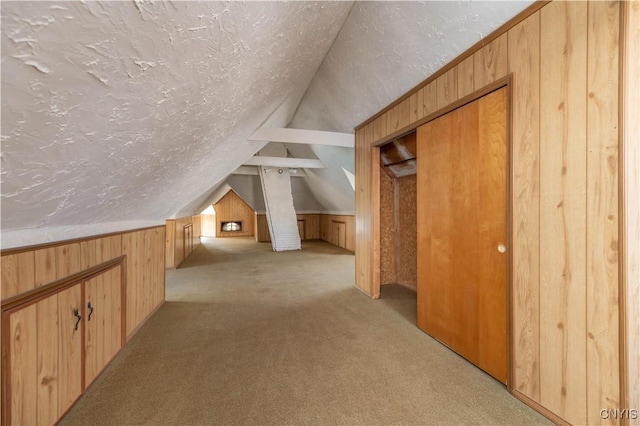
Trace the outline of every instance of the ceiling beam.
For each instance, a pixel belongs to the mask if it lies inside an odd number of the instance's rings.
[[[234,171],[230,174],[237,175],[258,175],[258,168],[255,166],[240,166]],[[291,176],[294,177],[303,177],[307,176],[303,169],[299,169],[296,173],[292,173]]]
[[[289,143],[336,146],[341,147],[354,148],[354,144],[355,138],[354,134],[333,132],[301,129],[281,128],[260,128],[253,133],[248,140],[255,141],[280,142]]]
[[[254,156],[253,156],[243,163],[244,166],[282,167],[285,168],[325,168],[324,164],[319,159],[309,159],[285,157]]]

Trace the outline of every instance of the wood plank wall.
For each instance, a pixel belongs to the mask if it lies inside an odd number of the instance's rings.
[[[298,222],[304,221],[304,236],[300,236],[304,240],[320,239],[320,214],[296,214]],[[259,213],[255,213],[256,230],[255,235],[256,242],[271,242],[271,241],[266,214]]]
[[[167,219],[166,224],[165,259],[165,268],[170,269],[176,269],[186,258],[200,243],[200,239],[202,227],[202,215],[194,215],[176,219]],[[189,242],[189,234],[192,238]]]
[[[351,215],[342,215],[320,214],[320,239],[350,251],[355,251],[355,216]],[[339,235],[342,224],[344,224],[344,239]]]
[[[627,346],[623,355],[624,364],[628,370],[627,377],[628,395],[621,407],[640,411],[640,119],[640,38],[640,1],[636,1],[624,2],[625,31],[624,46],[622,99],[623,111],[623,167],[623,205],[624,225],[621,240],[623,247],[622,271],[624,279],[622,296],[626,302],[626,311],[623,316],[626,320],[626,326]],[[640,426],[640,412],[635,419],[630,419],[629,425]]]
[[[354,251],[355,245],[355,216],[351,215],[308,214],[297,214],[298,221],[304,221],[304,240],[321,239],[335,245],[340,246],[350,251]],[[271,242],[266,215],[255,213],[256,233],[256,242]],[[341,224],[344,223],[345,229],[344,241],[340,241],[336,233],[336,224]]]
[[[164,300],[164,249],[165,227],[155,227],[145,229],[101,236],[93,238],[86,238],[19,249],[4,250],[1,254],[2,266],[1,270],[2,300],[19,295],[33,289],[62,279],[123,255],[127,256],[126,265],[127,333],[128,337]]]
[[[231,189],[227,194],[214,205],[216,224],[216,237],[229,237],[254,236],[254,210],[246,203]],[[242,222],[242,231],[236,232],[221,232],[221,226],[222,222],[230,222],[228,221]]]
[[[512,76],[511,141],[511,257],[513,372],[511,383],[514,394],[553,417],[575,424],[615,424],[620,420],[600,418],[600,410],[620,408],[618,232],[618,132],[620,3],[616,1],[564,2],[537,3],[377,115],[356,128],[356,286],[374,298],[379,296],[380,263],[379,232],[379,145],[408,132],[465,100],[464,96]],[[636,318],[627,335],[640,333]],[[637,299],[637,287],[627,289],[627,297]],[[637,62],[629,66],[637,81]],[[632,382],[637,384],[638,368],[634,366]],[[630,121],[637,122],[637,106]],[[636,10],[637,2],[626,7]],[[627,44],[637,45],[637,37]]]

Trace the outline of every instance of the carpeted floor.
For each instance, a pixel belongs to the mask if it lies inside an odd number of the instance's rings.
[[[321,241],[304,242],[302,251],[273,253],[269,244],[256,244],[252,239],[238,238],[230,239],[206,239],[177,271],[167,271],[166,303],[133,338],[59,424],[155,424],[293,425],[304,424],[333,425],[518,424],[551,424],[511,396],[501,384],[438,343],[415,327],[415,294],[397,286],[384,286],[381,300],[371,300],[354,288],[354,255]]]

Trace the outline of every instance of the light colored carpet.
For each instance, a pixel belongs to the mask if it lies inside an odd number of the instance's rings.
[[[269,244],[257,244],[251,239],[207,239],[178,270],[167,272],[166,302],[112,362],[60,424],[219,424],[263,425],[442,424],[551,424],[511,396],[504,386],[415,328],[415,294],[399,286],[384,286],[381,300],[371,300],[354,288],[354,255],[320,241],[304,242],[302,251],[273,253]]]

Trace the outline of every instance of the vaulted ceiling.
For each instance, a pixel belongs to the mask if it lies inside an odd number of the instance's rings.
[[[24,245],[163,223],[167,218],[200,212],[236,168],[264,146],[264,142],[248,141],[251,134],[262,126],[353,132],[353,127],[411,88],[527,6],[528,2],[59,2],[2,1],[2,115],[1,210],[2,248]],[[290,155],[319,159],[328,167],[306,171],[305,187],[326,210],[353,210],[353,190],[343,169],[353,173],[353,149],[339,147],[290,145]]]

